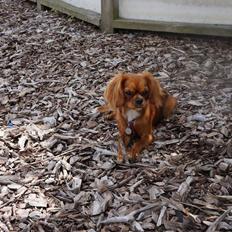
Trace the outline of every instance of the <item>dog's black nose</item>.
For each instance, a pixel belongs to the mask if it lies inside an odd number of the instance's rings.
[[[141,98],[137,98],[135,101],[135,105],[137,106],[141,106],[143,102],[143,99]]]

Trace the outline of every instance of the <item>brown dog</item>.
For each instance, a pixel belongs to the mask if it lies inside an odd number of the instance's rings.
[[[176,106],[176,99],[168,94],[165,90],[160,87],[159,81],[148,72],[138,73],[140,74],[126,73],[122,73],[115,76],[113,78],[109,83],[105,91],[104,96],[107,103],[99,108],[99,112],[108,113],[108,118],[112,118],[116,119],[117,124],[123,145],[119,141],[118,161],[123,161],[122,146],[124,146],[129,159],[135,160],[143,148],[153,142],[153,129],[161,120],[169,117]]]

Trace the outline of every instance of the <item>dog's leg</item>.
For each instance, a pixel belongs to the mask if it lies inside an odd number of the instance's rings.
[[[119,137],[118,155],[118,159],[121,160],[124,155],[126,155],[125,147],[128,144],[129,140],[128,136],[126,135],[125,131],[127,127],[127,124],[125,119],[122,115],[121,111],[118,109],[117,108],[116,115],[116,120],[120,138]],[[124,158],[126,158],[125,156]]]
[[[120,140],[119,138],[118,145],[118,151],[117,160],[120,164],[121,163],[123,162],[123,158],[122,145],[120,141]]]
[[[126,152],[125,146],[123,141],[122,140],[120,136],[118,139],[118,152],[117,161],[120,163],[124,161],[127,161]]]
[[[110,120],[116,119],[115,118],[115,112],[111,110],[111,109],[108,104],[104,104],[106,105],[103,105],[99,107],[98,106],[98,110],[99,112],[104,114],[105,119]]]
[[[141,151],[146,147],[153,142],[153,137],[152,133],[145,135],[141,137],[139,141],[135,142],[131,149],[128,150],[128,155],[131,160],[136,160]]]
[[[139,127],[136,127],[136,125],[135,125],[135,129],[138,134],[140,137],[139,139],[135,141],[135,142],[131,148],[128,152],[130,157],[134,160],[138,157],[139,153],[146,147],[153,142],[153,121],[155,114],[155,110],[154,110],[151,105],[146,111],[144,114],[144,116],[139,122]]]

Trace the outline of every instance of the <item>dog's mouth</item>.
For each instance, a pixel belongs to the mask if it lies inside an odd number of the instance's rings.
[[[135,110],[140,112],[141,111],[142,111],[144,107],[135,107]]]
[[[144,111],[145,105],[141,106],[137,106],[133,104],[134,105],[131,105],[127,106],[127,109],[132,110],[139,112],[141,112],[143,109]]]
[[[146,108],[146,104],[144,101],[143,104],[139,105],[135,104],[133,104],[133,109],[139,112],[143,110],[144,110],[145,106]]]

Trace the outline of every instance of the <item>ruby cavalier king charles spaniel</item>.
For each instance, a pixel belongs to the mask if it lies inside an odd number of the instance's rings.
[[[125,155],[130,160],[136,160],[140,152],[153,141],[153,129],[160,121],[169,117],[173,112],[176,106],[176,98],[166,93],[168,92],[161,87],[159,82],[150,72],[137,73],[139,74],[129,73],[121,73],[114,76],[108,84],[104,94],[106,104],[100,107],[99,106],[99,111],[106,114],[108,119],[115,119],[119,130],[119,135],[118,154],[117,158],[119,162],[122,162]]]

